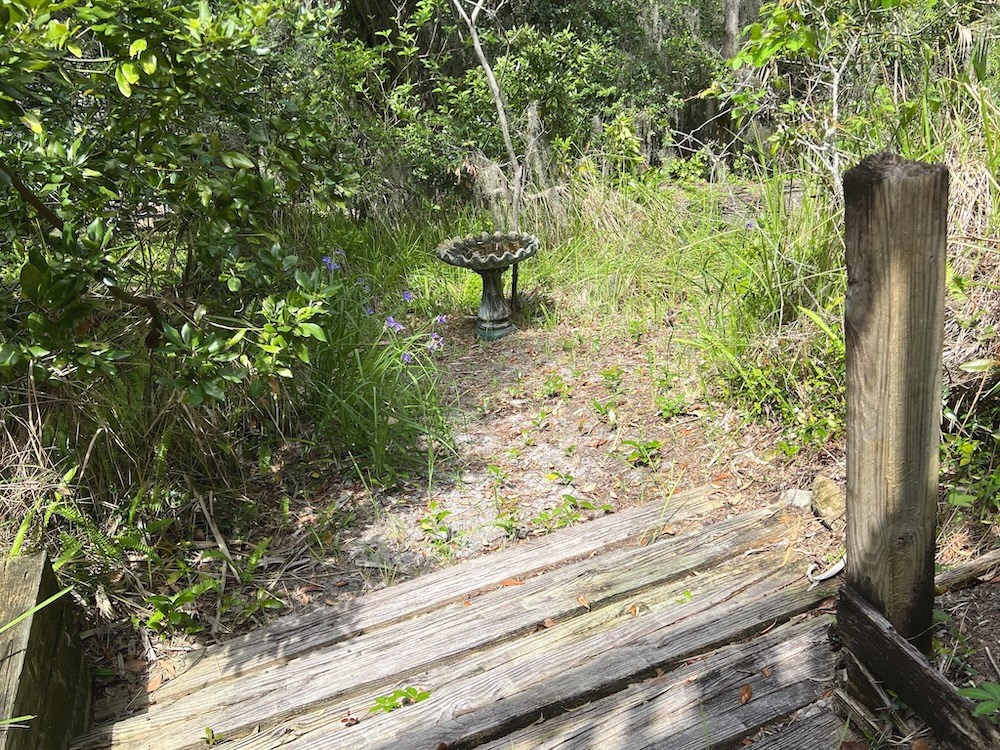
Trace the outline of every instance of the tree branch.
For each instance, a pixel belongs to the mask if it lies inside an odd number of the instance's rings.
[[[32,206],[41,218],[54,229],[62,231],[64,227],[64,221],[36,195],[17,175],[5,160],[0,156],[0,169],[9,179],[12,185],[25,202]],[[122,302],[146,309],[151,317],[151,331],[146,340],[147,346],[151,348],[155,346],[159,339],[159,335],[163,328],[162,316],[156,301],[152,298],[134,295],[116,286],[107,285],[109,294],[115,299]]]

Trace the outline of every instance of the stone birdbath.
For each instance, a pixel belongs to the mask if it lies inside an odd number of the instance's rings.
[[[477,318],[476,337],[485,340],[497,340],[517,330],[511,320],[511,306],[503,295],[502,273],[510,266],[534,255],[538,250],[540,241],[535,235],[516,233],[484,234],[448,240],[436,248],[435,252],[438,258],[447,263],[472,270],[482,277],[483,290]]]

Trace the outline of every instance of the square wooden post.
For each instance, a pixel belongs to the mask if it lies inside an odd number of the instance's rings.
[[[847,374],[847,583],[879,610],[898,632],[925,653],[930,650],[932,609],[934,602],[934,550],[938,492],[938,459],[941,417],[941,358],[944,324],[945,255],[948,226],[948,170],[944,166],[907,161],[888,153],[869,157],[844,175],[845,239],[847,254],[847,299],[845,307]]]
[[[883,614],[899,633],[927,654],[931,642],[942,385],[941,381],[948,196],[947,167],[904,160],[889,153],[868,157],[844,175],[845,233],[848,286],[845,310],[847,384],[847,583]]]
[[[75,619],[65,596],[40,609],[0,635],[0,719],[34,716],[20,726],[0,726],[0,750],[64,750],[71,739],[87,727],[90,703],[90,683]],[[47,600],[60,590],[45,554],[0,560],[0,626],[11,622],[33,607]]]

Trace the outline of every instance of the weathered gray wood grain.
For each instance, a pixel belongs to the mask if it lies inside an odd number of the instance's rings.
[[[0,718],[11,718],[29,715],[36,717],[26,723],[27,727],[0,726],[0,750],[62,750],[72,735],[83,730],[86,726],[90,687],[75,621],[66,599],[59,599],[34,613],[0,635]],[[10,622],[59,591],[57,582],[44,554],[0,560],[0,625]]]
[[[824,683],[832,679],[835,659],[825,634],[833,619],[825,617],[796,622],[776,629],[745,644],[725,647],[663,676],[632,685],[618,693],[482,746],[482,750],[669,750],[702,750],[707,747],[727,747],[816,700]],[[740,692],[749,688],[750,700],[741,705]],[[804,745],[797,749],[821,750],[820,746]]]
[[[796,717],[789,724],[762,738],[754,740],[751,750],[840,750],[843,739],[848,739],[846,721],[835,714],[825,702],[814,704],[799,713],[808,715]]]
[[[983,555],[943,571],[935,576],[935,585],[936,593],[942,593],[963,587],[976,578],[1000,566],[1000,550],[993,550]]]
[[[469,653],[533,632],[547,617],[568,624],[584,615],[615,620],[628,597],[639,597],[652,586],[694,575],[697,570],[711,570],[718,561],[778,540],[787,530],[775,512],[767,509],[748,513],[686,537],[665,538],[645,547],[616,550],[596,560],[580,561],[527,580],[520,586],[504,587],[473,598],[467,607],[458,602],[397,624],[393,628],[361,634],[285,663],[216,685],[212,689],[150,708],[149,713],[118,722],[111,728],[100,728],[74,745],[79,748],[117,746],[132,747],[152,736],[162,743],[161,732],[168,729],[180,748],[207,727],[231,737],[246,733],[258,724],[267,724],[369,685],[381,685],[415,675],[427,667],[454,661]],[[590,602],[590,612],[576,599],[584,595]]]
[[[403,747],[475,747],[530,725],[538,719],[613,693],[662,669],[669,669],[712,648],[755,634],[808,608],[831,593],[833,586],[808,591],[799,573],[780,567],[781,555],[771,554],[748,558],[741,557],[704,572],[704,588],[698,580],[668,585],[663,592],[650,592],[643,600],[649,608],[635,617],[623,612],[614,620],[598,623],[586,633],[572,633],[576,620],[512,642],[509,649],[473,655],[480,671],[442,685],[430,674],[418,684],[431,692],[429,700],[383,716],[365,717],[358,726],[346,727],[338,721],[346,714],[321,711],[282,722],[277,728],[235,744],[241,750],[328,748],[344,747],[386,750]],[[367,707],[363,704],[352,706],[354,715]]]
[[[879,612],[857,592],[846,585],[842,591],[837,618],[838,633],[844,645],[871,672],[933,729],[938,738],[961,750],[982,750],[986,748],[1000,748],[1000,732],[984,719],[973,716],[974,703],[959,695],[957,689],[927,661],[918,649],[901,636]]]
[[[944,166],[908,161],[885,154],[867,158],[845,174],[845,236],[848,285],[845,307],[847,386],[847,581],[881,610],[903,636],[914,640],[925,653],[930,648],[934,584],[934,556],[942,385],[942,355],[949,171]]]
[[[161,703],[207,688],[212,683],[235,678],[289,660],[357,634],[383,628],[456,601],[511,578],[525,578],[575,559],[582,559],[623,544],[638,544],[657,537],[666,522],[677,523],[720,507],[724,500],[705,487],[603,517],[532,540],[516,546],[412,579],[352,601],[281,619],[274,624],[218,646],[193,653],[176,679],[166,683],[154,696]]]

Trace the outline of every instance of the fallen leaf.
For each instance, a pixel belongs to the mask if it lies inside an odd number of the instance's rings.
[[[447,742],[443,742],[439,743],[435,750],[449,750],[449,746]]]
[[[509,578],[501,581],[501,587],[510,587],[523,585],[523,581],[515,578]]]
[[[462,606],[465,607],[470,607],[472,603],[470,599],[466,599],[462,601]]]
[[[125,669],[136,674],[142,672],[146,669],[147,665],[145,661],[141,659],[129,659],[124,662]]]
[[[818,606],[819,611],[827,613],[836,611],[838,602],[837,597],[829,597],[822,601]]]
[[[589,611],[591,608],[591,604],[589,600],[586,596],[581,595],[575,600],[579,603]]]
[[[340,720],[344,725],[349,727],[354,726],[360,723],[360,719],[355,717],[347,716]]]
[[[640,609],[638,604],[632,604],[628,609],[628,611],[633,618],[638,616]]]
[[[930,750],[930,745],[925,739],[921,738],[916,738],[911,743],[911,750]]]
[[[608,439],[601,438],[597,438],[586,442],[585,445],[591,448],[599,448],[605,445],[609,442]]]
[[[335,588],[336,587],[345,587],[348,585],[348,581],[343,579],[340,579],[334,583]]]
[[[176,667],[170,660],[161,660],[157,662],[157,666],[164,672],[168,679],[172,679],[176,677]]]
[[[542,624],[545,628],[549,628],[553,627],[558,624],[554,619],[550,618],[545,618]]]
[[[154,692],[159,689],[162,685],[164,681],[162,674],[157,674],[152,677],[146,684],[146,692],[149,693]]]
[[[676,530],[670,524],[666,524],[661,528],[661,532],[669,536],[676,536]]]
[[[764,667],[761,671],[762,676],[766,677],[770,677],[772,672],[770,667]]]
[[[752,685],[746,684],[740,689],[739,694],[739,701],[740,705],[746,705],[752,698]]]
[[[325,605],[329,606],[333,606],[337,605],[338,601],[334,599],[329,597],[324,597],[323,601]]]

